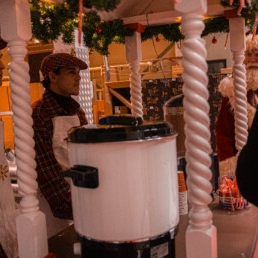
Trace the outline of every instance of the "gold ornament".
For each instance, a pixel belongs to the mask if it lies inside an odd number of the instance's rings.
[[[8,167],[7,165],[6,165],[0,165],[0,178],[3,182],[5,179],[6,177],[7,179]]]
[[[71,51],[71,55],[74,57],[76,57],[76,53],[74,48],[72,48]]]

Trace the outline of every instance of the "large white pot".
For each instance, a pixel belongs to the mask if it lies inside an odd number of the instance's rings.
[[[129,140],[114,142],[85,143],[87,137],[80,142],[76,138],[76,142],[68,141],[69,159],[71,166],[78,165],[84,165],[96,167],[98,171],[98,185],[95,185],[96,188],[90,188],[78,186],[72,183],[72,196],[74,220],[75,229],[77,233],[90,239],[102,241],[120,242],[145,239],[154,237],[164,233],[176,227],[179,221],[178,202],[178,186],[177,169],[176,146],[176,135],[172,133],[162,137],[154,133],[154,137],[148,137],[144,139],[136,140]],[[94,129],[78,128],[83,135]],[[73,178],[73,172],[69,171],[67,175]],[[72,133],[77,133],[75,129]]]

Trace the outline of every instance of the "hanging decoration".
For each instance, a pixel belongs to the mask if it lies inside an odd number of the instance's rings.
[[[254,38],[257,33],[257,23],[256,19],[253,26],[252,37]]]
[[[229,33],[227,33],[226,38],[224,45],[225,50],[227,46]]]
[[[215,44],[217,43],[217,40],[215,36],[214,36],[212,40],[212,43]]]
[[[102,55],[109,55],[108,48],[111,43],[115,43],[124,44],[125,40],[125,36],[131,36],[133,31],[125,27],[122,20],[118,19],[106,21],[101,20],[96,11],[113,11],[122,0],[82,0],[83,11],[88,10],[82,14],[79,9],[78,0],[67,0],[61,4],[55,4],[39,0],[30,0],[31,6],[32,33],[34,38],[46,43],[51,40],[56,40],[60,35],[65,44],[71,44],[74,40],[74,29],[79,28],[83,33],[84,44],[95,51]],[[172,23],[172,24],[153,26],[146,26],[145,30],[141,33],[141,38],[142,42],[153,38],[161,37],[165,40],[176,43],[185,38],[180,29],[180,23]],[[221,0],[221,5],[225,7],[232,7],[236,12],[240,10],[239,14],[245,18],[246,27],[256,33],[256,28],[254,28],[256,17],[256,12],[258,12],[258,1],[253,1],[247,0],[247,6],[243,6],[243,0]],[[206,19],[204,20],[205,28],[202,34],[203,37],[213,33],[224,32],[229,33],[229,21],[223,16]]]
[[[83,7],[83,0],[79,0],[79,13],[78,17],[79,15],[78,30],[78,40],[80,46],[81,43],[82,27],[82,23]]]
[[[96,31],[98,34],[102,32],[102,30],[99,26],[98,28],[97,26]]]
[[[247,37],[251,32],[251,30],[248,30],[245,34]]]

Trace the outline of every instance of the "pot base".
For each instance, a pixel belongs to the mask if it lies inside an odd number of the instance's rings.
[[[131,258],[175,258],[175,229],[159,236],[147,240],[132,242],[115,243],[91,240],[84,237],[78,235],[78,238],[81,244],[81,257],[84,258]]]

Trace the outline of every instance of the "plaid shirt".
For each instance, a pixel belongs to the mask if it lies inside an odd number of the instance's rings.
[[[55,157],[52,146],[53,127],[52,118],[57,116],[78,115],[81,125],[87,124],[85,113],[77,102],[71,98],[71,105],[70,112],[65,111],[62,107],[47,89],[41,98],[41,99],[32,104],[32,112],[35,146],[36,157],[35,158],[37,164],[36,168],[37,174],[37,182],[42,193],[48,202],[54,216],[63,219],[73,219],[70,187],[66,180],[59,175],[62,170]]]

